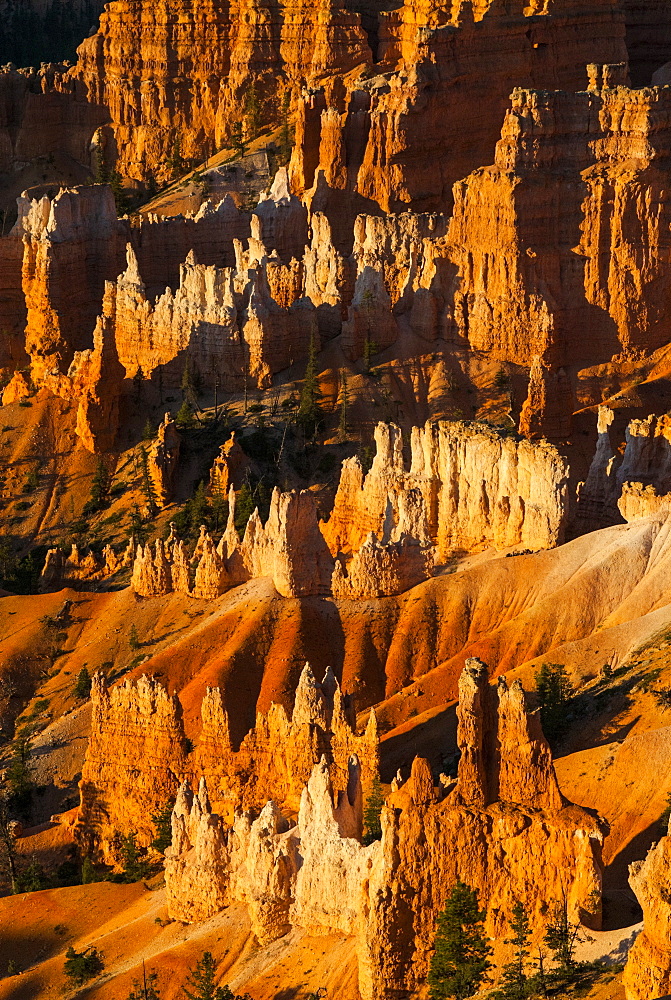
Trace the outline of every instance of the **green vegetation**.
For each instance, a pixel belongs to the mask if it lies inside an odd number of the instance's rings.
[[[510,924],[513,936],[504,942],[514,946],[514,959],[504,966],[498,990],[492,994],[492,1000],[526,1000],[536,994],[536,987],[535,976],[528,976],[529,964],[530,946],[529,942],[531,931],[528,917],[523,905],[518,901],[513,908]]]
[[[135,624],[133,622],[129,631],[129,636],[128,640],[130,649],[135,650],[139,649],[141,645]]]
[[[463,1000],[474,995],[486,981],[491,964],[489,960],[491,949],[488,945],[484,929],[485,911],[479,908],[477,893],[459,879],[454,886],[443,911],[438,915],[434,954],[431,960],[428,978],[430,1000],[446,1000],[452,998]]]
[[[152,821],[156,828],[156,836],[151,844],[152,848],[163,854],[167,848],[171,844],[172,838],[171,818],[175,802],[175,798],[171,798],[158,813],[152,815]]]
[[[5,778],[9,794],[9,805],[24,819],[29,819],[31,812],[33,795],[35,789],[30,765],[32,729],[28,726],[23,726],[16,734],[12,743],[9,763],[6,772]]]
[[[87,949],[80,953],[75,951],[73,947],[68,947],[64,967],[64,972],[69,981],[71,986],[81,986],[86,982],[100,974],[104,967],[101,955],[95,948]]]
[[[382,833],[381,826],[381,813],[384,802],[384,797],[379,776],[375,775],[372,784],[371,792],[364,807],[363,818],[364,827],[363,842],[366,846],[381,838]]]
[[[121,881],[129,883],[140,881],[150,876],[152,872],[152,868],[146,859],[146,851],[138,847],[136,831],[130,831],[127,835],[118,835],[119,854],[122,871]]]
[[[543,663],[540,669],[535,675],[536,687],[541,709],[541,720],[544,732],[548,740],[551,744],[564,734],[566,727],[566,714],[567,704],[574,693],[564,665]]]
[[[110,490],[110,479],[103,460],[99,458],[96,465],[96,468],[92,482],[90,498],[84,506],[82,513],[84,517],[98,512],[103,509]]]
[[[321,406],[321,397],[317,374],[317,351],[314,336],[311,336],[308,358],[296,420],[299,425],[303,430],[306,436],[313,438],[323,421],[323,414]]]
[[[91,686],[91,677],[86,667],[83,667],[78,675],[74,690],[75,697],[82,699],[86,699],[90,696]]]

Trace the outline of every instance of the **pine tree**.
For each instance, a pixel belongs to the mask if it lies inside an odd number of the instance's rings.
[[[152,815],[152,821],[156,828],[156,836],[151,844],[152,848],[161,853],[165,853],[165,851],[172,841],[172,828],[171,819],[175,801],[172,797],[158,813]]]
[[[535,991],[533,979],[527,975],[526,969],[529,958],[529,950],[530,926],[528,917],[523,905],[518,901],[513,908],[510,924],[513,936],[504,943],[514,945],[514,959],[504,966],[498,990],[491,995],[491,1000],[527,1000]]]
[[[210,952],[205,952],[202,957],[191,971],[187,983],[187,987],[182,988],[188,1000],[235,1000],[231,991],[227,986],[219,987],[215,985],[215,979],[218,962]]]
[[[579,925],[571,922],[569,917],[567,900],[565,896],[561,903],[556,906],[555,911],[544,938],[544,943],[552,953],[560,978],[570,979],[574,971],[576,964],[574,957],[575,946],[580,929]]]
[[[211,492],[212,494],[211,504],[213,524],[214,531],[221,531],[227,522],[229,509],[228,499],[221,485],[221,481],[217,478]]]
[[[89,855],[86,855],[83,861],[82,865],[81,880],[82,884],[89,884],[98,881],[97,875],[92,861]]]
[[[132,985],[132,991],[128,996],[127,1000],[160,1000],[160,992],[158,984],[158,973],[154,970],[147,973],[143,964],[143,970],[142,981],[138,980],[133,980]]]
[[[135,389],[135,401],[139,404],[142,394],[143,386],[145,379],[145,377],[141,366],[139,366],[133,378],[133,381]]]
[[[321,399],[317,374],[317,351],[313,334],[311,335],[308,359],[302,388],[297,416],[297,422],[302,426],[306,436],[313,437],[322,421]]]
[[[541,708],[541,720],[544,732],[550,742],[561,736],[565,728],[565,717],[567,704],[573,694],[573,690],[564,665],[543,663],[540,669],[535,675],[536,687]]]
[[[246,134],[248,141],[253,142],[257,137],[260,123],[261,109],[255,83],[253,81],[248,90],[247,94],[245,110]]]
[[[150,518],[154,517],[157,512],[158,508],[154,486],[149,471],[147,448],[141,447],[140,452],[142,481],[141,482],[141,489],[146,502],[148,514]]]
[[[445,1000],[449,998],[463,1000],[474,995],[486,979],[491,964],[488,959],[491,952],[484,933],[485,911],[480,910],[476,892],[458,879],[453,888],[444,910],[438,915],[434,954],[431,960],[428,976],[430,1000]]]
[[[347,374],[344,368],[341,372],[340,403],[339,434],[342,439],[347,438],[348,428],[347,420],[348,406],[348,393]]]
[[[198,486],[194,495],[189,504],[189,511],[190,531],[192,536],[197,536],[202,525],[208,526],[210,518],[210,507],[205,484],[202,480]]]
[[[135,882],[147,877],[150,873],[150,868],[143,856],[144,852],[140,850],[137,844],[137,835],[135,831],[131,831],[126,835],[122,835],[120,839],[120,845],[119,850],[124,877],[124,881],[129,882]]]
[[[82,699],[85,699],[89,697],[91,689],[91,677],[86,667],[83,667],[80,671],[78,675],[74,690],[75,697]]]
[[[109,491],[109,476],[102,458],[98,458],[95,471],[92,482],[90,498],[84,509],[84,514],[96,512],[102,508],[103,502]]]
[[[364,808],[363,817],[364,828],[363,843],[367,846],[375,841],[380,839],[382,834],[381,825],[381,812],[385,802],[380,780],[378,775],[376,774],[372,782],[371,793],[367,800]]]
[[[147,417],[143,430],[143,440],[148,441],[153,440],[154,434],[151,422]]]
[[[6,780],[10,796],[10,803],[25,820],[30,816],[34,786],[30,765],[32,732],[28,726],[23,726],[16,734],[12,743],[9,765],[6,770]]]
[[[141,644],[140,642],[135,624],[132,624],[129,633],[129,646],[131,650],[135,650],[139,649]]]
[[[244,482],[236,497],[235,516],[235,526],[240,539],[242,539],[249,519],[255,508],[254,500],[251,488],[248,482]]]
[[[193,423],[193,414],[192,409],[188,401],[185,399],[182,403],[176,417],[176,424],[181,429],[189,429]]]
[[[181,386],[182,398],[194,408],[197,403],[197,380],[191,366],[190,360],[187,354],[181,380]]]
[[[246,152],[246,142],[244,138],[244,131],[242,121],[236,121],[232,127],[231,132],[231,142],[239,157],[243,157]]]

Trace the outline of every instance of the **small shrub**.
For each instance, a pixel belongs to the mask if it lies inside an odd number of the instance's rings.
[[[100,973],[104,967],[101,956],[95,948],[79,953],[69,946],[66,953],[66,959],[64,965],[64,972],[71,985],[80,986]]]

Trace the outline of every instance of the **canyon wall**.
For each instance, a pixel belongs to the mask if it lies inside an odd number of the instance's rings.
[[[297,138],[291,169],[297,190],[305,190],[333,215],[344,212],[351,216],[375,209],[398,211],[411,204],[418,211],[450,211],[453,184],[489,159],[511,91],[521,85],[542,90],[575,90],[583,86],[585,65],[590,62],[620,62],[626,60],[623,15],[617,4],[602,0],[587,5],[569,0],[540,5],[459,2],[446,9],[409,0],[397,9],[380,15],[379,75],[356,81],[343,102],[311,97],[298,107]],[[464,128],[464,115],[469,116],[468,128]]]
[[[351,699],[342,693],[338,681],[330,668],[320,684],[306,663],[296,687],[293,710],[289,715],[282,706],[273,703],[267,715],[257,714],[255,727],[245,733],[238,732],[238,720],[229,721],[225,695],[217,688],[207,689],[201,705],[201,727],[195,749],[189,750],[178,696],[169,696],[159,682],[145,676],[107,689],[101,674],[95,676],[92,688],[92,727],[80,784],[81,799],[78,820],[78,840],[111,861],[118,860],[118,833],[137,832],[139,845],[147,846],[156,835],[153,818],[174,798],[181,783],[206,777],[216,806],[230,818],[241,809],[260,809],[270,797],[290,809],[298,808],[301,792],[315,764],[324,758],[334,788],[341,790],[347,787],[348,759],[355,753],[362,764],[362,783],[368,793],[379,766],[377,726],[372,712],[366,730],[357,735]]]
[[[623,976],[626,1000],[643,1000],[668,994],[671,986],[671,840],[668,834],[651,848],[644,860],[630,864],[630,884],[643,910],[643,929],[636,939],[629,953]]]
[[[614,412],[606,405],[598,409],[596,449],[584,484],[580,486],[577,511],[578,520],[585,531],[624,519],[630,521],[656,514],[671,501],[671,420],[667,414],[631,420],[625,429],[624,440],[619,440],[613,430]]]
[[[178,5],[164,0],[149,7],[140,0],[116,0],[104,8],[98,32],[81,44],[72,77],[80,82],[91,101],[108,107],[112,123],[108,153],[125,176],[141,179],[152,173],[161,181],[169,176],[168,162],[179,134],[182,156],[203,160],[209,151],[221,148],[231,132],[231,122],[244,117],[249,86],[255,85],[264,118],[278,113],[270,109],[285,91],[337,75],[341,77],[356,66],[370,64],[371,56],[359,16],[347,7],[328,0],[315,4],[277,2],[225,5],[215,1],[182,0]]]
[[[568,466],[553,446],[546,443],[535,444],[503,436],[482,425],[442,421],[412,430],[409,471],[404,464],[401,431],[394,425],[379,424],[375,431],[376,453],[371,469],[365,476],[357,458],[345,460],[331,516],[322,529],[333,554],[356,552],[370,531],[386,542],[405,532],[421,542],[429,538],[436,547],[436,562],[443,562],[456,550],[472,551],[482,547],[504,548],[519,544],[529,548],[550,548],[562,541],[567,509]]]
[[[359,961],[359,989],[364,1000],[388,1000],[425,982],[437,917],[453,884],[460,877],[477,890],[481,906],[487,910],[487,933],[501,944],[515,900],[524,898],[535,938],[542,935],[548,911],[566,897],[571,917],[598,927],[600,915],[602,828],[586,811],[563,801],[556,782],[551,756],[536,716],[528,713],[519,681],[509,689],[502,679],[497,690],[488,686],[486,666],[470,659],[461,678],[458,715],[459,773],[456,783],[442,777],[437,788],[426,760],[415,758],[409,780],[396,779],[382,812],[382,839],[366,847],[361,845],[362,794],[359,762],[355,754],[349,758],[346,787],[335,794],[326,760],[315,766],[302,792],[297,822],[293,827],[272,801],[257,816],[238,813],[232,825],[212,811],[204,784],[195,798],[188,784],[181,789],[173,814],[173,842],[166,854],[166,887],[171,916],[186,921],[205,919],[232,902],[246,902],[256,939],[264,945],[297,927],[312,935],[343,934],[356,938]]]

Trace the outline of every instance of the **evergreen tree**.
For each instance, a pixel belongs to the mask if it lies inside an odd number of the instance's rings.
[[[17,867],[16,858],[17,854],[16,839],[16,830],[11,817],[9,797],[2,789],[0,797],[0,870],[9,878],[12,894],[16,894],[18,890],[17,879]]]
[[[367,800],[364,808],[363,817],[364,828],[363,843],[367,846],[375,841],[380,839],[382,834],[381,825],[381,813],[384,802],[384,797],[379,777],[376,773],[372,783],[371,793]]]
[[[132,831],[125,835],[121,835],[119,849],[124,879],[127,882],[136,882],[150,875],[150,867],[144,858],[144,852],[137,846],[137,834]]]
[[[71,946],[66,950],[66,959],[64,965],[64,973],[69,980],[71,986],[81,986],[86,982],[100,973],[104,967],[99,954],[95,948],[79,953]]]
[[[98,458],[95,471],[92,482],[90,497],[84,508],[83,513],[85,515],[99,511],[103,507],[103,503],[109,491],[109,476],[102,458]]]
[[[145,377],[141,366],[139,366],[133,378],[133,380],[135,391],[135,400],[138,404],[141,398]]]
[[[154,433],[151,422],[147,417],[143,430],[143,440],[148,441],[152,440],[154,436]]]
[[[146,448],[140,447],[141,471],[141,489],[146,502],[148,514],[150,518],[154,517],[157,512],[158,508],[154,486],[149,472],[148,455]]]
[[[17,878],[17,883],[18,891],[23,892],[35,892],[49,887],[49,877],[34,856],[29,864]]]
[[[347,437],[348,429],[347,417],[348,411],[348,393],[347,374],[345,368],[341,371],[340,406],[339,433],[341,438],[344,439]]]
[[[313,334],[310,340],[310,344],[307,364],[301,392],[299,407],[297,415],[297,422],[302,426],[306,436],[313,437],[322,421],[321,399],[317,374],[317,352]]]
[[[198,390],[197,379],[195,374],[191,367],[190,359],[187,354],[181,380],[181,387],[182,397],[184,401],[188,402],[190,406],[194,408],[197,404]]]
[[[134,987],[126,1000],[160,1000],[160,992],[158,984],[158,974],[154,969],[147,974],[143,961],[143,971],[142,980],[133,980],[132,987]]]
[[[185,399],[182,403],[176,417],[176,424],[181,429],[189,429],[193,424],[193,412],[189,402]]]
[[[529,948],[530,928],[529,919],[522,903],[517,902],[513,908],[510,924],[513,936],[504,943],[514,945],[514,959],[504,966],[500,983],[498,990],[492,994],[491,1000],[527,1000],[535,991],[535,986],[532,978],[527,975],[527,966],[529,959]]]
[[[80,671],[78,675],[74,690],[75,697],[82,699],[86,699],[90,696],[91,686],[91,677],[86,667],[83,667]]]
[[[476,892],[458,879],[453,888],[444,910],[438,915],[434,954],[431,960],[428,976],[430,1000],[445,1000],[449,998],[460,1000],[473,996],[485,981],[491,964],[488,959],[491,951],[484,933],[485,911],[480,910]]]
[[[228,518],[229,508],[228,499],[222,487],[219,479],[217,479],[212,489],[211,509],[212,511],[213,527],[215,531],[219,531],[223,529],[226,524]]]
[[[129,632],[129,646],[131,650],[135,650],[139,649],[141,645],[135,624],[131,624]]]
[[[165,851],[172,841],[172,829],[171,820],[175,799],[172,797],[158,813],[152,815],[152,820],[156,828],[156,836],[151,844],[152,848],[161,853],[165,853]]]
[[[82,865],[81,880],[82,884],[90,884],[99,881],[92,861],[89,855],[86,855],[83,861]]]
[[[29,726],[23,726],[17,733],[12,742],[10,760],[6,772],[6,780],[9,791],[9,797],[10,805],[26,820],[30,816],[34,786],[30,765],[32,732]]]
[[[190,973],[186,986],[182,988],[188,1000],[235,1000],[231,991],[227,986],[219,987],[215,985],[215,979],[218,962],[210,952],[205,952]]]
[[[210,507],[205,484],[202,480],[198,486],[194,495],[189,503],[189,518],[191,534],[197,536],[202,525],[208,526],[210,518]]]
[[[569,917],[567,900],[565,896],[561,903],[556,906],[555,911],[544,938],[544,942],[552,954],[557,967],[554,973],[558,973],[560,979],[570,979],[576,967],[574,956],[575,946],[580,929],[579,924],[573,924]]]
[[[545,735],[551,742],[561,736],[565,728],[565,717],[567,704],[573,694],[573,690],[564,665],[543,663],[540,669],[535,675],[536,687],[541,708],[541,721]]]
[[[235,526],[239,537],[242,539],[249,519],[255,508],[254,497],[249,483],[245,481],[242,486],[236,497],[235,516]]]
[[[248,90],[246,100],[245,111],[246,134],[248,141],[253,142],[257,137],[260,123],[261,111],[260,103],[255,83],[253,81]]]
[[[231,132],[231,142],[239,157],[243,157],[246,152],[246,142],[244,136],[243,121],[236,121],[232,127]]]

